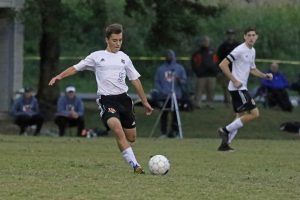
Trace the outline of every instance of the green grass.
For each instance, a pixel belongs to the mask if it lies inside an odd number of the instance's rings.
[[[234,116],[232,110],[217,102],[214,110],[206,109],[195,110],[191,112],[181,112],[182,125],[184,136],[184,140],[172,139],[159,140],[159,126],[151,139],[149,135],[160,111],[155,110],[152,116],[146,117],[142,107],[136,107],[138,138],[137,142],[133,144],[133,148],[139,161],[145,168],[148,173],[144,175],[136,175],[123,160],[111,132],[108,137],[100,137],[92,139],[69,137],[60,138],[43,136],[37,137],[27,136],[17,136],[15,131],[5,129],[7,122],[0,124],[1,129],[0,133],[0,200],[46,200],[53,199],[57,200],[128,199],[153,199],[157,200],[192,199],[206,199],[210,200],[220,199],[229,200],[286,199],[290,200],[299,198],[300,194],[298,189],[300,182],[299,135],[286,133],[279,130],[280,122],[299,120],[300,108],[296,107],[292,113],[288,113],[276,110],[260,108],[261,117],[254,122],[246,125],[240,131],[232,146],[237,150],[232,153],[224,153],[216,151],[220,141],[216,133],[217,128],[224,125],[232,120]],[[147,164],[150,156],[155,154],[164,154],[170,159],[171,167],[169,174],[165,176],[154,176],[149,174]],[[98,116],[97,108],[95,103],[86,102],[86,124],[88,128],[103,127]]]
[[[135,175],[123,160],[112,137],[92,139],[37,137],[24,137],[0,135],[0,150],[1,154],[0,163],[0,189],[1,199],[9,200],[34,199],[42,200],[57,199],[71,200],[92,199],[155,199],[159,200],[190,199],[222,199],[227,200],[254,199],[298,199],[300,194],[298,189],[300,182],[300,163],[298,151],[300,147],[299,141],[289,140],[249,140],[241,139],[236,141],[234,145],[237,151],[230,153],[217,152],[216,149],[220,141],[216,139],[208,139],[160,140],[141,138],[133,145],[134,150],[139,161],[145,167],[151,154],[165,154],[170,159],[171,165],[170,171],[166,176],[140,175]]]

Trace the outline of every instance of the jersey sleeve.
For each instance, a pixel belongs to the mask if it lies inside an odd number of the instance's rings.
[[[129,80],[134,80],[138,79],[141,75],[138,72],[133,65],[133,64],[130,58],[127,59],[129,60],[127,60],[125,68],[126,74]]]
[[[226,56],[228,57],[226,57],[229,62],[231,63],[235,62],[233,61],[239,58],[241,53],[240,48],[236,48],[232,51],[231,51],[229,55]]]
[[[74,64],[74,68],[78,71],[80,71],[87,70],[94,71],[95,65],[96,65],[95,60],[93,57],[93,54],[91,54],[85,58],[75,65]]]

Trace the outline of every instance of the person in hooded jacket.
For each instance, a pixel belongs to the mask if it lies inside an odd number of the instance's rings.
[[[186,83],[187,77],[185,69],[181,64],[177,63],[176,58],[175,52],[172,50],[167,50],[165,59],[165,63],[159,66],[156,71],[155,76],[155,88],[158,92],[158,101],[165,103],[167,103],[166,106],[167,109],[163,110],[160,120],[160,124],[161,138],[178,136],[178,123],[176,115],[175,109],[171,110],[171,98],[166,102],[169,95],[171,95],[174,89],[176,95],[177,101],[181,100],[183,93],[183,85]],[[168,131],[168,116],[171,112],[172,115],[171,126]]]

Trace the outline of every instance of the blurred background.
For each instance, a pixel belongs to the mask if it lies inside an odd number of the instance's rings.
[[[105,48],[104,37],[104,29],[106,25],[117,22],[123,24],[125,30],[123,46],[122,50],[126,52],[132,59],[135,66],[141,74],[145,89],[147,93],[153,88],[153,77],[156,69],[164,60],[164,53],[166,49],[172,49],[176,52],[178,62],[184,65],[188,73],[191,71],[190,60],[191,55],[199,45],[200,39],[204,34],[211,38],[211,46],[216,49],[224,41],[226,29],[235,29],[238,42],[243,42],[243,30],[249,26],[255,26],[259,34],[259,38],[255,46],[257,57],[257,67],[263,71],[267,69],[272,61],[275,60],[280,63],[280,68],[286,75],[291,82],[297,79],[300,69],[299,57],[300,43],[300,0],[294,0],[176,0],[50,0],[28,0],[11,1],[7,0],[2,2],[20,3],[20,7],[1,8],[1,16],[8,16],[23,26],[22,32],[24,37],[23,43],[19,43],[19,48],[23,48],[23,70],[19,70],[22,75],[20,86],[30,86],[36,89],[37,96],[41,103],[41,107],[54,109],[57,98],[66,85],[74,84],[81,93],[96,93],[96,86],[93,73],[87,72],[82,72],[61,82],[57,87],[48,87],[49,80],[60,71],[76,63],[93,51]],[[251,77],[249,89],[254,89],[258,87],[260,81]],[[12,91],[8,91],[10,97],[16,92],[17,88],[13,87]],[[221,89],[217,88],[216,93],[221,93]],[[292,95],[297,94],[290,91]]]

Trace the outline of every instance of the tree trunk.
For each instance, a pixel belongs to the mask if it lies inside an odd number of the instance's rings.
[[[39,0],[38,2],[40,7],[42,32],[39,45],[40,59],[40,73],[38,89],[37,97],[39,100],[41,110],[47,119],[51,119],[55,112],[56,104],[57,99],[59,95],[59,87],[49,87],[48,83],[52,77],[58,73],[58,69],[60,50],[60,38],[61,28],[60,24],[61,24],[62,9],[61,0],[50,0],[52,1],[44,0]]]

